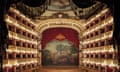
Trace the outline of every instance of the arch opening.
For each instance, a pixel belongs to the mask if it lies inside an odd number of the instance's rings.
[[[79,43],[78,32],[70,28],[64,28],[60,27],[58,28],[50,28],[46,30],[42,33],[42,38],[41,42],[42,46],[42,65],[45,66],[78,66],[79,64],[78,60],[79,56],[78,52],[79,50]]]

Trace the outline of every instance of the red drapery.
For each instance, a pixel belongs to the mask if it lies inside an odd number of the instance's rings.
[[[56,36],[59,34],[61,34],[65,36],[65,40],[66,39],[74,43],[77,48],[79,48],[79,43],[78,36],[78,32],[70,28],[52,28],[45,30],[42,34],[42,48],[44,48],[47,43],[54,39],[56,39]]]

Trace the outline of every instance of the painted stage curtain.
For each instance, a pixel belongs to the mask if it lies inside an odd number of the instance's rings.
[[[77,31],[74,30],[70,28],[51,28],[46,30],[45,30],[42,35],[42,48],[44,48],[48,42],[52,41],[50,40],[56,39],[56,37],[59,33],[60,34],[64,35],[65,39],[69,40],[69,41],[73,42],[77,49],[78,47],[79,49],[79,44],[78,35]]]

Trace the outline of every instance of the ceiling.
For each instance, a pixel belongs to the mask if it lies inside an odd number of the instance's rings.
[[[49,4],[48,5],[48,10],[53,10],[60,11],[67,10],[71,10],[70,4],[69,0],[50,0]]]
[[[98,10],[104,9],[100,7],[104,7],[106,5],[113,10],[113,0],[18,0],[18,2],[16,4],[16,8],[22,12],[24,14],[29,17],[33,19],[37,17],[38,18],[42,16],[47,16],[47,13],[51,13],[51,15],[56,15],[53,13],[60,14],[58,13],[68,14],[69,17],[69,13],[70,13],[74,14],[71,16],[76,16],[83,19],[87,19],[91,16],[95,14],[97,14],[95,13],[100,11]],[[87,8],[90,12],[87,13],[87,9],[86,11]],[[99,2],[98,6],[97,3],[97,2]],[[13,0],[15,1],[17,0]],[[93,7],[94,6],[96,7]]]

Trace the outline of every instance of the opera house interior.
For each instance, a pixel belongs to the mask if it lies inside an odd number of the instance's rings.
[[[120,25],[118,21],[120,21],[120,16],[114,12],[116,12],[115,8],[114,0],[0,0],[0,72],[120,72],[120,49]]]

